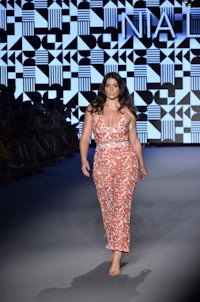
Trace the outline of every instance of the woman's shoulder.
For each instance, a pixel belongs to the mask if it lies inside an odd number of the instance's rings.
[[[86,108],[87,111],[91,111],[92,109],[92,105],[90,103]]]
[[[131,110],[128,106],[126,106],[122,109],[124,114],[128,116],[127,117],[131,118],[130,119],[134,118],[135,120],[136,115],[134,109]]]
[[[87,114],[91,114],[93,117],[94,111],[93,109],[94,109],[92,104],[89,104],[86,108],[85,113]]]

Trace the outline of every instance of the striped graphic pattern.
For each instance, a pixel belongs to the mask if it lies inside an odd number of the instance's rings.
[[[49,80],[49,84],[50,86],[54,84],[58,84],[62,86],[63,85],[63,81],[62,66],[60,65],[53,66],[55,65],[50,65],[49,68],[50,73]]]
[[[168,120],[163,120],[162,123],[162,133],[161,140],[164,141],[166,140],[174,142],[175,140],[175,122],[172,120],[166,121]]]

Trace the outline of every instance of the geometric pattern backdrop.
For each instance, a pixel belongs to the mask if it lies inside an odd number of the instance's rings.
[[[88,1],[72,0],[34,0],[15,0],[10,1],[0,0],[0,84],[5,86],[14,91],[16,99],[22,101],[37,100],[44,102],[48,99],[58,98],[71,110],[71,115],[68,119],[72,124],[76,124],[80,136],[84,111],[86,107],[95,97],[99,84],[107,72],[116,71],[123,77],[134,100],[138,115],[137,126],[139,138],[143,144],[166,143],[172,143],[193,144],[200,143],[200,7],[187,7],[183,1],[173,0],[166,1],[162,0],[133,1],[129,0],[92,0]]]

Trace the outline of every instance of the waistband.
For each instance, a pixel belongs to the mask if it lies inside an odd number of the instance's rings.
[[[97,143],[96,146],[97,151],[99,149],[101,150],[105,148],[123,147],[130,145],[128,140],[120,141],[114,140],[116,141],[105,142]]]

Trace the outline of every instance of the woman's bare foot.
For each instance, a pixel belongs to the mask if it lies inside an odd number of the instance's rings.
[[[121,251],[113,251],[111,258],[112,263],[109,271],[109,275],[111,276],[115,276],[120,275],[120,265],[121,261],[122,253]]]

